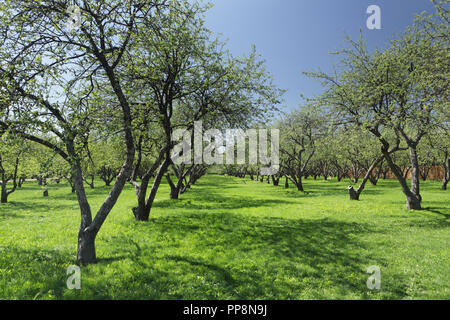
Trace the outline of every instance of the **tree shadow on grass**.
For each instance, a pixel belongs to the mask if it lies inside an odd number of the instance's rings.
[[[321,295],[322,290],[367,298],[368,290],[366,286],[367,274],[367,267],[373,265],[385,266],[387,262],[381,256],[374,256],[369,247],[360,242],[357,237],[374,232],[368,224],[342,222],[327,219],[317,220],[300,220],[277,218],[258,218],[235,214],[208,213],[210,214],[191,214],[152,218],[149,224],[139,226],[137,232],[147,232],[155,236],[150,242],[140,244],[142,250],[138,258],[133,252],[133,243],[128,247],[123,247],[114,253],[119,256],[128,254],[128,259],[140,259],[140,265],[146,266],[138,276],[150,282],[162,291],[158,294],[148,292],[142,295],[152,299],[170,298],[177,299],[268,299],[329,298]],[[388,294],[400,299],[407,294],[398,277],[395,282],[384,281],[389,290]],[[167,264],[165,277],[158,277],[154,269]],[[184,279],[191,279],[193,275],[201,275],[202,280],[192,282]],[[112,238],[109,245],[114,246]]]
[[[5,206],[0,206],[1,211],[0,216],[7,214],[11,215],[21,211],[34,212],[41,214],[48,213],[57,213],[65,210],[69,210],[78,209],[78,203],[62,203],[49,200],[51,199],[46,199],[47,201],[11,201]],[[25,217],[19,215],[17,217]]]
[[[375,250],[359,239],[365,235],[376,232],[369,224],[344,222],[328,219],[312,220],[265,217],[251,217],[239,214],[211,213],[195,213],[152,218],[148,224],[133,223],[133,232],[111,234],[96,241],[99,249],[99,264],[82,269],[82,290],[69,292],[66,287],[66,267],[74,263],[74,252],[56,251],[39,248],[33,249],[9,248],[6,255],[3,248],[0,260],[0,268],[14,270],[5,283],[15,278],[20,279],[14,294],[6,295],[7,298],[32,299],[38,294],[38,298],[45,298],[49,293],[53,299],[79,298],[87,299],[326,299],[334,296],[370,298],[366,284],[368,266],[377,265],[382,268],[388,264],[383,257],[375,254],[381,250]],[[400,275],[393,280],[383,279],[383,290],[376,298],[386,297],[400,299],[408,295]]]
[[[196,195],[196,199],[201,199],[201,201],[193,201],[190,199],[181,199],[177,200],[169,199],[155,201],[152,208],[165,208],[174,209],[187,208],[190,210],[214,210],[219,208],[222,209],[240,209],[256,207],[276,207],[283,204],[298,203],[286,200],[274,199],[255,199],[251,197],[240,196],[240,197],[223,196],[216,193],[210,192],[202,196]]]
[[[73,256],[68,252],[38,248],[34,249],[24,249],[20,247],[0,247],[0,273],[3,273],[3,282],[0,282],[0,298],[9,299],[61,299],[63,295],[64,290],[67,290],[66,283],[67,277],[67,267],[75,262]]]
[[[284,196],[293,198],[308,197],[320,197],[337,196],[341,196],[348,197],[348,191],[347,186],[343,185],[338,185],[334,184],[330,185],[322,184],[323,185],[316,184],[312,185],[304,185],[305,190],[304,192],[298,191],[292,184],[289,189],[284,189],[283,185],[277,188],[282,188],[285,192]],[[366,188],[361,194],[361,200],[366,195],[373,195],[386,193],[383,190],[369,189]]]
[[[449,208],[433,207],[424,207],[423,209],[442,216],[446,219],[450,219],[450,214],[446,213],[443,212],[444,209],[448,209]]]
[[[9,210],[5,210],[5,209],[4,205],[3,207],[0,206],[1,211],[0,214],[0,221],[4,220],[15,219],[22,219],[26,217],[23,215],[18,214],[14,212],[9,212]]]

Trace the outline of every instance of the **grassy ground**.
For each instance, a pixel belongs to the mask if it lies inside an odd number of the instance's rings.
[[[404,198],[396,181],[381,181],[377,187],[368,186],[359,202],[349,202],[346,190],[347,182],[305,181],[306,194],[247,180],[218,176],[206,176],[178,201],[170,200],[168,187],[164,184],[159,193],[149,223],[138,223],[133,220],[131,209],[135,203],[134,191],[128,185],[97,237],[98,264],[82,268],[81,290],[67,290],[67,266],[74,264],[79,214],[75,196],[67,185],[51,185],[49,198],[42,198],[42,192],[35,182],[30,182],[10,197],[10,203],[0,206],[0,299],[433,299],[450,299],[450,193],[439,190],[439,182],[427,182],[422,185],[425,211],[406,212]],[[381,268],[381,290],[367,290],[367,268],[373,264]],[[108,190],[98,182],[95,190],[87,190],[93,209],[98,209]]]

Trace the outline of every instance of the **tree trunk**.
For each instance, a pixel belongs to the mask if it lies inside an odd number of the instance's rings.
[[[442,190],[447,190],[447,185],[450,179],[450,158],[448,158],[448,154],[447,152],[445,156],[447,160],[443,162],[444,171],[443,175],[442,186]]]
[[[144,204],[142,201],[138,201],[138,207],[133,208],[133,212],[137,221],[148,221],[152,206],[163,177],[167,171],[170,161],[170,159],[166,158],[163,163],[160,167],[156,175],[151,189],[147,199]],[[143,188],[141,183],[142,192],[144,198],[147,188],[147,187]]]
[[[350,199],[350,200],[354,200],[358,201],[359,199],[359,195],[361,195],[357,192],[355,190],[353,186],[349,186],[348,188]]]
[[[6,188],[6,184],[3,180],[2,182],[1,191],[1,196],[0,203],[7,203],[8,201],[8,194]]]
[[[298,179],[298,180],[296,184],[298,191],[303,192],[304,192],[304,190],[302,182],[302,178],[301,175]]]
[[[43,181],[44,188],[43,193],[43,197],[48,197],[49,193],[48,195],[48,185],[47,178],[44,178]]]
[[[88,228],[92,223],[92,216],[90,207],[85,192],[82,175],[81,166],[78,160],[76,160],[73,166],[72,171],[73,171],[72,175],[74,187],[76,191],[78,201],[80,209],[81,221],[78,236],[77,261],[77,265],[85,265],[95,263],[97,263],[95,245],[95,240],[98,230],[96,229],[88,230]]]
[[[417,152],[415,144],[414,146],[410,146],[410,150],[411,172],[411,189],[410,187],[411,192],[415,194],[417,199],[419,200],[419,207],[420,205],[421,198],[420,191],[420,173]]]
[[[170,177],[169,173],[168,175],[167,173],[166,178],[169,184],[171,190],[170,191],[170,199],[175,200],[177,200],[179,197],[179,193],[180,189],[178,187],[179,184],[175,185]]]
[[[279,182],[280,178],[279,175],[276,179],[274,175],[272,175],[272,181],[274,186],[279,186]]]
[[[372,176],[372,173],[375,167],[384,159],[384,155],[381,155],[381,156],[374,160],[368,169],[360,185],[356,191],[353,186],[349,186],[348,188],[350,199],[350,200],[354,200],[358,201],[363,190],[368,180],[370,180]]]
[[[78,245],[77,260],[77,264],[82,265],[97,263],[95,244],[96,233],[92,232],[88,232],[84,231],[81,227],[78,234]]]
[[[408,186],[406,180],[403,175],[400,169],[393,161],[388,150],[388,144],[384,140],[384,146],[382,147],[382,151],[389,166],[391,170],[394,174],[401,185],[402,191],[405,195],[407,199],[406,208],[409,210],[413,209],[416,210],[421,210],[421,199],[417,198],[416,194],[411,191]]]
[[[406,205],[407,210],[422,210],[421,203],[421,201],[416,197],[407,196],[407,200]]]
[[[285,187],[286,189],[289,188],[289,184],[287,176],[285,178]]]
[[[441,189],[443,190],[447,190],[447,185],[449,181],[448,179],[444,178],[442,182],[442,186]]]

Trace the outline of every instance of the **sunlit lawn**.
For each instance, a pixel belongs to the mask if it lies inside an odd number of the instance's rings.
[[[160,190],[148,223],[135,223],[131,210],[136,201],[133,189],[127,186],[100,232],[96,242],[99,264],[82,268],[81,290],[70,290],[66,288],[67,267],[75,262],[79,214],[76,197],[65,184],[50,186],[50,197],[42,198],[42,191],[36,182],[27,182],[23,188],[10,196],[10,203],[0,206],[0,299],[415,299],[450,299],[450,191],[439,191],[440,182],[425,182],[422,186],[425,211],[406,212],[404,198],[396,181],[380,181],[378,187],[368,186],[359,202],[350,202],[346,190],[349,180],[340,183],[305,180],[306,193],[299,193],[292,187],[288,190],[263,183],[221,176],[206,176],[178,200],[169,200],[169,188],[164,184]],[[381,290],[370,291],[366,286],[368,266],[378,265],[381,270]],[[92,209],[98,208],[109,190],[99,180],[95,190],[87,189]]]

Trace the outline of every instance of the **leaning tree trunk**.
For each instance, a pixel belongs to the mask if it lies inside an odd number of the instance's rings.
[[[356,191],[353,186],[350,185],[348,188],[350,199],[350,200],[354,200],[358,201],[363,190],[368,180],[371,179],[374,168],[384,159],[384,154],[373,161],[366,173],[360,185]]]
[[[389,166],[394,175],[395,175],[401,186],[402,190],[406,197],[406,206],[407,210],[422,210],[421,203],[421,198],[417,197],[417,195],[409,189],[407,182],[402,173],[400,169],[393,161],[388,150],[387,151],[388,145],[384,140],[384,146],[382,147],[382,151]]]
[[[179,197],[180,188],[179,187],[179,183],[177,183],[177,185],[174,184],[168,173],[166,176],[166,178],[170,187],[170,199],[175,200],[177,200]]]
[[[443,165],[444,169],[442,184],[442,190],[447,190],[447,185],[450,179],[450,158],[446,160],[448,161],[444,161]],[[448,152],[446,155],[446,159],[448,156]]]
[[[95,239],[98,231],[89,231],[85,230],[92,224],[92,216],[90,207],[86,195],[83,183],[81,168],[78,161],[75,161],[72,174],[74,187],[76,192],[81,214],[81,220],[78,235],[77,264],[82,265],[92,264],[97,262],[95,244]]]

